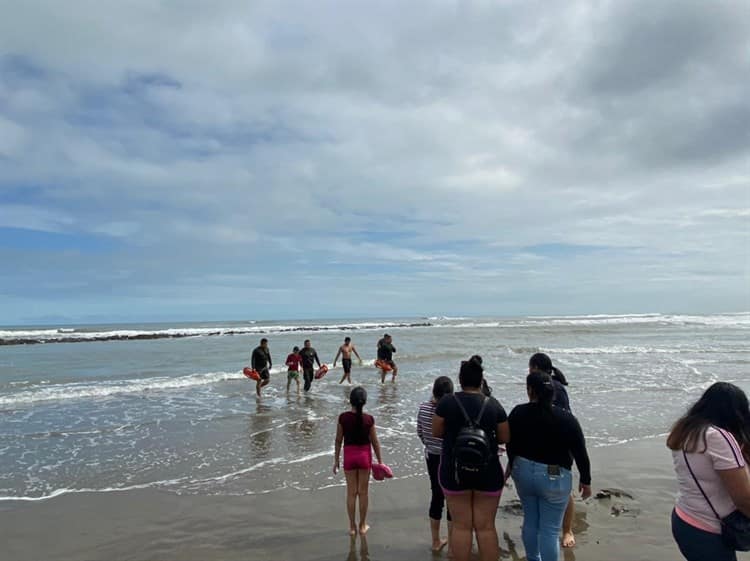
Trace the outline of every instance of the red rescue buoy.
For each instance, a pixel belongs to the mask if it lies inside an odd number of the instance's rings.
[[[314,375],[315,379],[320,379],[326,375],[328,371],[328,367],[324,364],[316,371]]]
[[[379,359],[374,362],[375,367],[385,372],[389,372],[393,369],[391,365],[385,361]]]

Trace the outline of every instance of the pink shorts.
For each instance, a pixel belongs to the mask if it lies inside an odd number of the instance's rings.
[[[364,445],[344,445],[344,470],[347,471],[358,469],[371,469],[372,463],[371,444]]]

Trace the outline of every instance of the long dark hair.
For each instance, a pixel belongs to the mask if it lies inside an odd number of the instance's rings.
[[[451,394],[454,392],[454,386],[452,381],[449,377],[445,376],[439,376],[434,381],[432,393],[435,401],[439,401],[444,395]]]
[[[733,384],[724,382],[717,382],[708,388],[697,402],[674,424],[667,440],[667,446],[673,450],[684,450],[688,452],[697,452],[699,447],[699,440],[703,442],[703,453],[707,446],[705,432],[707,427],[711,425],[724,429],[733,434],[742,448],[746,458],[750,457],[750,406],[746,395],[741,388]]]
[[[529,369],[536,370],[549,374],[551,378],[561,383],[562,385],[567,386],[568,384],[567,380],[562,371],[553,365],[550,357],[544,353],[536,353],[529,358]]]
[[[552,409],[554,394],[554,387],[552,381],[551,376],[547,373],[536,370],[528,374],[526,382],[528,388],[532,391],[534,396],[543,409],[551,411]]]
[[[349,399],[350,403],[356,410],[356,425],[359,431],[363,425],[363,407],[366,403],[367,399],[367,392],[363,387],[357,386],[351,390]]]

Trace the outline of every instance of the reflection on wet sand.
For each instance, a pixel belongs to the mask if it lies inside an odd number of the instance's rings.
[[[395,415],[399,412],[397,386],[394,384],[384,384],[379,386],[378,401],[378,409],[381,414]]]
[[[350,538],[350,548],[348,556],[346,561],[369,561],[369,553],[368,548],[367,539],[366,535],[361,535],[360,540],[359,557],[358,554],[356,544],[357,539],[355,535]]]
[[[248,430],[250,449],[254,458],[262,459],[266,459],[269,455],[272,443],[273,421],[271,414],[271,407],[262,404],[258,404],[256,414],[249,416]]]

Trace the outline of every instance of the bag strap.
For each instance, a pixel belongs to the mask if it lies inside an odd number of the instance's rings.
[[[479,425],[484,412],[486,407],[489,400],[486,396],[483,396],[483,402],[479,413],[476,419],[475,423],[477,426]]]
[[[480,411],[476,420],[472,421],[467,412],[464,406],[458,398],[455,392],[453,395],[464,417],[466,422],[474,426],[479,426],[482,417],[486,407],[488,400],[485,395],[483,397],[483,402]]]
[[[686,453],[683,448],[683,456],[687,467],[690,473],[698,488],[718,520],[721,521],[721,518],[718,513],[713,506],[711,502],[698,481],[688,461]]]

